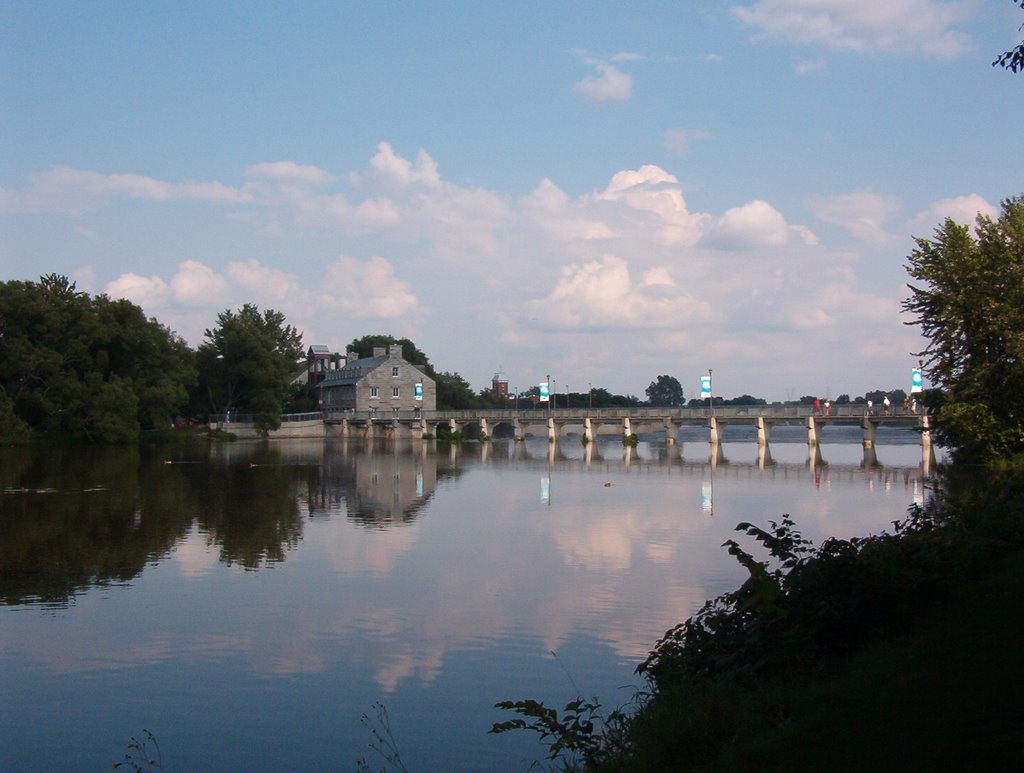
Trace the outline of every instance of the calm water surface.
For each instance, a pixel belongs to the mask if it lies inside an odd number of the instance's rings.
[[[0,453],[0,770],[108,770],[145,727],[157,736],[165,770],[351,770],[359,756],[380,768],[361,717],[383,703],[404,762],[412,770],[524,770],[545,752],[528,734],[487,735],[491,723],[509,718],[491,707],[499,700],[532,697],[560,705],[579,695],[600,697],[611,708],[626,703],[639,683],[632,671],[666,629],[686,618],[708,598],[738,586],[744,573],[720,546],[742,519],[763,525],[789,512],[811,540],[881,531],[928,495],[921,450],[912,432],[880,431],[876,459],[863,460],[859,431],[837,429],[825,438],[821,460],[809,460],[803,434],[779,427],[767,458],[740,431],[712,461],[705,435],[685,429],[677,446],[653,439],[628,452],[613,440],[585,449],[576,437],[564,439],[553,450],[544,439],[447,448],[424,444],[299,441],[219,445],[208,450],[120,449]]]

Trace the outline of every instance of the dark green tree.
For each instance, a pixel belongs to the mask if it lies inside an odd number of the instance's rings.
[[[154,320],[147,320],[141,309],[128,301],[84,294],[66,277],[50,273],[37,282],[11,281],[0,283],[0,384],[16,417],[35,430],[103,441],[123,441],[136,438],[140,429],[167,428],[171,416],[184,408],[188,387],[194,379],[193,354],[181,339]]]
[[[280,426],[282,406],[288,396],[291,375],[303,354],[302,335],[285,321],[283,313],[270,309],[261,312],[255,304],[246,304],[238,311],[226,310],[217,316],[217,326],[204,332],[204,341],[197,350],[197,362],[199,373],[199,389],[212,413],[225,413],[232,411],[252,414],[259,429],[265,432]]]
[[[659,375],[656,380],[649,385],[645,391],[650,405],[659,407],[666,406],[679,406],[684,404],[683,388],[677,378],[666,375]]]
[[[924,358],[925,373],[937,388],[924,395],[929,408],[937,414],[936,432],[941,442],[954,449],[955,458],[983,461],[1024,451],[1024,196],[1004,200],[997,220],[979,215],[973,231],[948,218],[931,239],[918,238],[906,269],[916,284],[907,284],[911,294],[902,307],[915,317],[908,324],[918,324],[929,345],[918,355]]]
[[[437,402],[437,408],[443,410],[448,409],[455,410],[473,408],[478,407],[478,399],[467,381],[456,372],[443,372],[435,375]]]
[[[4,389],[0,386],[0,445],[19,445],[28,442],[31,438],[31,427],[15,413],[14,404]]]

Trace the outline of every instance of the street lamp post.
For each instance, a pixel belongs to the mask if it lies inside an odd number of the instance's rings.
[[[592,384],[588,382],[588,411],[592,410]]]
[[[709,413],[713,418],[713,385],[712,374],[713,372],[711,368],[709,368]]]

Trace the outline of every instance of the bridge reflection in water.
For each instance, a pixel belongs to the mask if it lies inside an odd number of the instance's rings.
[[[474,465],[511,467],[536,470],[540,480],[540,499],[549,504],[555,495],[553,478],[556,471],[596,476],[599,481],[614,480],[626,471],[642,475],[681,475],[702,480],[702,507],[708,515],[713,514],[716,485],[732,480],[804,482],[817,488],[861,482],[870,488],[910,492],[914,501],[922,504],[934,461],[933,455],[908,465],[909,442],[883,443],[883,456],[892,463],[879,463],[874,447],[865,447],[862,460],[851,443],[828,444],[824,459],[820,447],[810,448],[806,458],[796,451],[801,444],[788,442],[777,443],[777,459],[768,445],[728,442],[708,445],[705,441],[670,444],[655,440],[642,441],[637,448],[606,440],[586,444],[569,442],[551,443],[535,436],[523,442],[501,439],[491,442],[439,445],[433,442],[352,439],[324,444],[320,441],[288,441],[281,445],[282,453],[301,454],[303,449],[320,460],[323,475],[312,482],[307,495],[311,517],[342,511],[350,520],[374,528],[390,528],[414,522],[435,494],[439,481],[462,474]]]

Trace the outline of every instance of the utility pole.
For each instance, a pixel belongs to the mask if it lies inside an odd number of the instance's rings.
[[[709,368],[709,413],[713,418],[713,383],[712,374],[713,372],[711,368]]]

